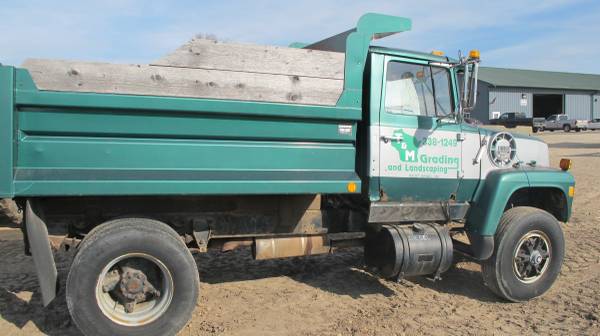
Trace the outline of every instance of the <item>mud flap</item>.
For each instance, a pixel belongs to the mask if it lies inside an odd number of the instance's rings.
[[[34,263],[42,296],[43,305],[46,306],[56,297],[57,287],[57,270],[51,248],[46,225],[43,219],[43,215],[35,200],[27,200],[24,221],[26,229],[28,245],[33,258]]]

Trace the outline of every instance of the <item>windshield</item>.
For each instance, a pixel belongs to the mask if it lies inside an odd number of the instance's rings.
[[[386,83],[385,108],[388,113],[427,116],[445,116],[453,113],[452,95],[449,69],[441,67],[395,62],[389,62],[387,68]]]

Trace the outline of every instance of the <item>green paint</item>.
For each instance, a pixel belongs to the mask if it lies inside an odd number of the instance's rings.
[[[439,56],[429,53],[421,52],[399,49],[385,48],[387,47],[372,46],[370,49],[372,52],[377,53],[389,55],[412,60],[421,61],[435,62],[457,64],[458,62],[457,60],[444,56]]]
[[[21,181],[15,182],[15,193],[20,197],[33,196],[81,196],[92,195],[103,196],[126,195],[222,195],[297,194],[318,194],[322,193],[337,194],[347,193],[346,187],[347,181],[332,180],[326,181],[296,181],[287,179],[282,181],[262,180],[258,181],[240,180],[222,181],[174,180],[164,181],[155,180],[141,181],[38,181],[37,182]],[[360,181],[354,180],[360,190]],[[118,187],[118,194],[114,191]]]
[[[406,201],[443,202],[448,201],[452,192],[456,192],[456,201],[461,202],[467,202],[472,200],[472,195],[480,180],[472,179],[464,179],[460,180],[460,186],[458,179],[418,178],[402,178],[400,182],[398,178],[388,177],[380,177],[382,186],[384,186],[384,191],[389,200],[400,201]],[[397,184],[400,187],[394,188],[385,188],[385,186],[393,186]],[[447,193],[440,191],[448,191]]]
[[[403,162],[419,162],[419,147],[423,144],[426,139],[417,140],[417,138],[408,134],[401,129],[397,130],[393,133],[393,137],[400,137],[404,140],[400,141],[392,141],[392,145],[398,152],[399,156],[399,160]]]
[[[253,141],[245,140],[198,140],[160,139],[135,139],[103,137],[26,136],[20,142],[17,168],[41,167],[46,168],[85,168],[89,169],[106,168],[133,169],[207,169],[216,170],[220,169],[231,170],[303,170],[324,171],[329,170],[354,171],[355,150],[352,144],[337,144]]]
[[[13,88],[14,82],[14,68],[5,66],[0,66],[0,197],[11,197],[13,193],[13,186],[12,182],[13,178],[14,150],[15,145],[12,141],[15,130],[14,119],[14,92]]]
[[[512,194],[518,190],[524,188],[547,187],[556,188],[568,196],[568,187],[574,185],[574,179],[571,174],[557,170],[544,168],[517,169],[509,168],[491,171],[478,189],[466,222],[466,228],[469,232],[485,236],[494,235],[501,217]],[[568,201],[569,215],[573,200],[567,196]]]
[[[200,114],[192,114],[181,112],[118,111],[111,110],[91,111],[84,109],[64,109],[58,110],[36,109],[21,109],[18,115],[20,128],[26,135],[41,135],[64,134],[83,136],[140,137],[194,138],[268,140],[342,142],[353,141],[356,135],[356,123],[348,120],[347,124],[352,126],[352,132],[341,135],[338,131],[339,121],[281,118],[263,119],[241,116],[236,117],[224,115]]]
[[[567,218],[571,217],[573,198],[568,196],[569,187],[575,186],[575,180],[571,173],[555,169],[547,168],[530,168],[525,170],[531,187],[537,187],[554,188],[560,190],[565,196],[567,200]]]
[[[3,196],[68,195],[128,195],[209,194],[326,193],[347,193],[347,183],[354,182],[361,188],[361,182],[356,173],[356,146],[357,122],[363,117],[360,109],[342,107],[169,97],[38,91],[27,70],[2,67],[3,71],[14,75],[15,88],[0,92],[12,98],[1,100],[6,103],[1,117],[18,120],[14,138],[16,161],[6,161]],[[279,178],[249,178],[249,174],[258,171],[268,172]],[[140,170],[157,172],[141,181],[134,175]],[[9,129],[2,144],[13,144],[13,135]],[[164,175],[165,171],[181,171],[180,175]],[[13,168],[19,178],[13,181]],[[350,132],[340,131],[350,127]]]
[[[377,36],[388,35],[411,30],[412,23],[410,19],[373,13],[369,13],[362,16],[357,23],[356,30],[349,35],[346,40],[344,90],[340,98],[337,103],[338,106],[351,107],[362,107],[363,85],[364,72],[366,65],[371,41]]]

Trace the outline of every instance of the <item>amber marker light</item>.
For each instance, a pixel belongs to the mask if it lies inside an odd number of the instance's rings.
[[[356,183],[352,182],[350,182],[347,184],[347,188],[348,192],[352,193],[356,192],[357,188],[357,187]]]
[[[560,164],[559,165],[561,169],[561,170],[566,171],[570,170],[572,167],[572,161],[569,159],[564,159],[564,158],[560,160]]]
[[[469,58],[476,59],[480,59],[480,51],[474,49],[469,52]]]
[[[574,186],[569,186],[568,193],[569,197],[572,197],[570,198],[574,197],[575,193],[575,189]]]
[[[432,55],[439,56],[444,56],[444,52],[437,50],[433,50],[431,53]]]

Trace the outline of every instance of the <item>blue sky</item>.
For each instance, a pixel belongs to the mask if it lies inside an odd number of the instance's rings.
[[[456,55],[458,50],[481,49],[484,66],[508,67],[589,73],[600,73],[600,0],[576,0],[430,1],[426,0],[414,1],[344,1],[340,0],[302,1],[190,1],[115,0],[93,1],[32,1],[0,0],[0,63],[20,65],[25,58],[53,58],[126,63],[148,63],[169,52],[197,34],[212,34],[223,40],[263,44],[284,45],[297,41],[308,42],[315,41],[351,28],[362,13],[376,12],[407,17],[413,19],[413,31],[378,41],[379,45],[424,51],[441,50],[452,56]]]

